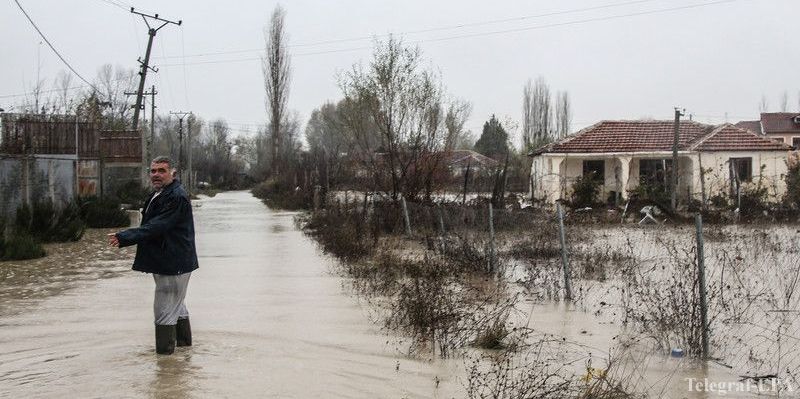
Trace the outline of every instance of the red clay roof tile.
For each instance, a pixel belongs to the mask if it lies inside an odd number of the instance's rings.
[[[603,153],[626,152],[667,152],[672,150],[674,127],[674,121],[603,121],[577,132],[573,135],[534,151],[531,155],[542,153]],[[697,148],[702,151],[747,150],[763,151],[768,150],[789,150],[788,146],[778,143],[767,138],[729,124],[718,126],[703,124],[691,121],[685,121],[680,124],[678,149],[682,151]]]

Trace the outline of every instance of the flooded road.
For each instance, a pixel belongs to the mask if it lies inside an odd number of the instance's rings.
[[[293,224],[294,214],[271,211],[246,192],[230,192],[194,202],[200,268],[191,278],[186,302],[192,317],[194,347],[178,349],[173,356],[155,356],[152,319],[153,282],[150,276],[130,271],[133,251],[104,248],[105,230],[91,230],[81,242],[47,247],[52,255],[41,261],[0,264],[0,397],[148,397],[155,398],[258,397],[293,398],[371,398],[464,397],[460,376],[464,365],[459,361],[427,361],[404,357],[395,347],[394,338],[385,334],[368,318],[368,309],[347,293],[341,278],[332,273],[334,260],[322,254]]]

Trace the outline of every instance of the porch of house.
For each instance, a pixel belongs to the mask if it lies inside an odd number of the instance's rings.
[[[559,199],[569,199],[572,193],[572,188],[578,178],[592,176],[602,181],[597,199],[602,202],[619,203],[625,202],[637,189],[666,190],[670,183],[672,167],[672,153],[643,153],[641,154],[595,154],[543,155],[534,160],[532,177],[533,183],[532,191],[535,197],[552,203]],[[679,202],[684,202],[694,194],[696,182],[694,176],[699,175],[699,168],[690,154],[679,154],[678,160],[680,173],[678,181]]]

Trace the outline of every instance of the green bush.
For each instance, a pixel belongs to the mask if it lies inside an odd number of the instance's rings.
[[[81,218],[80,210],[76,204],[72,203],[61,210],[56,209],[51,201],[35,202],[32,206],[24,205],[17,209],[14,230],[14,234],[21,234],[30,236],[40,242],[57,242],[76,241],[81,238],[85,229],[85,224]]]
[[[643,183],[636,187],[631,193],[631,199],[636,201],[637,204],[645,205],[648,204],[654,204],[658,206],[663,210],[668,210],[671,206],[671,196],[667,188],[664,184],[647,184]]]
[[[784,200],[785,203],[790,206],[796,207],[800,206],[800,162],[791,162],[789,165],[786,177],[787,191]]]
[[[76,241],[80,240],[84,233],[86,228],[86,224],[82,218],[80,207],[74,202],[73,202],[60,212],[57,222],[52,228],[49,234],[49,239],[46,241],[61,242]]]
[[[759,184],[755,186],[745,187],[741,188],[741,200],[739,212],[744,216],[758,216],[768,209],[768,189]],[[738,203],[736,199],[733,202]]]
[[[23,260],[39,258],[45,256],[46,253],[41,244],[35,238],[28,234],[14,234],[0,246],[2,253],[1,260]]]
[[[96,228],[125,227],[130,226],[130,219],[127,212],[120,208],[120,203],[115,199],[92,197],[87,197],[79,201],[81,213],[83,219],[89,227]]]
[[[575,208],[590,207],[594,206],[598,203],[597,198],[600,188],[603,183],[602,179],[599,178],[592,174],[590,175],[578,177],[572,187],[572,207]]]

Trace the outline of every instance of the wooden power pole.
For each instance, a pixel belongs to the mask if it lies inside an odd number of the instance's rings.
[[[176,115],[179,120],[179,132],[178,130],[179,138],[179,143],[177,165],[176,170],[177,168],[179,178],[183,184],[183,166],[184,164],[182,159],[183,157],[183,121],[186,116],[193,114],[190,112],[177,111],[179,112],[170,112],[171,115]]]

